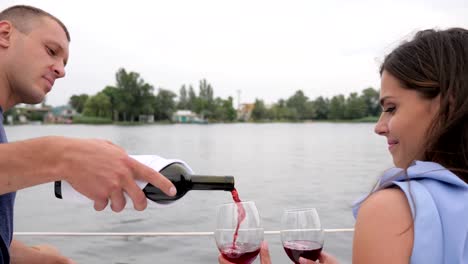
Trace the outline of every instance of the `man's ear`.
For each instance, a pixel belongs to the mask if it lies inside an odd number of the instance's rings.
[[[0,21],[0,47],[5,48],[9,47],[11,42],[11,34],[13,30],[13,26],[12,26],[11,22],[5,20],[1,20],[3,21]]]

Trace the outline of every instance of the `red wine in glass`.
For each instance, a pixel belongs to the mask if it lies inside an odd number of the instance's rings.
[[[299,264],[299,258],[302,257],[311,260],[316,261],[319,257],[322,250],[322,245],[318,242],[303,240],[293,240],[291,241],[287,241],[283,243],[283,247],[286,252],[288,256],[294,263]]]
[[[261,226],[258,212],[254,202],[240,202],[237,191],[233,191],[233,198],[235,202],[221,205],[218,209],[217,216],[217,225],[215,235],[216,244],[223,258],[237,264],[248,264],[253,262],[260,251],[260,245],[263,238],[263,229]]]
[[[235,188],[231,191],[232,197],[233,199],[236,204],[238,212],[237,226],[236,227],[233,239],[232,245],[232,249],[236,249],[237,246],[236,243],[238,235],[238,230],[239,232],[240,225],[245,218],[245,211],[244,207],[243,207],[238,193],[236,189]]]
[[[239,264],[249,264],[253,262],[256,258],[259,253],[260,249],[259,245],[247,243],[238,243],[233,246],[231,243],[229,243],[222,246],[219,249],[223,257],[227,260],[234,263]]]

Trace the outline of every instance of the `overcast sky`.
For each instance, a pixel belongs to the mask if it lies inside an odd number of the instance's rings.
[[[67,26],[71,34],[70,55],[65,78],[57,81],[52,91],[47,98],[47,103],[55,106],[67,103],[71,95],[85,93],[92,95],[103,89],[107,85],[115,85],[115,72],[120,68],[140,73],[142,78],[156,88],[163,88],[178,92],[182,84],[193,84],[198,92],[198,81],[204,77],[213,85],[215,95],[224,98],[233,96],[237,105],[237,90],[241,91],[241,102],[252,102],[257,98],[264,99],[266,103],[276,102],[280,97],[285,99],[301,88],[309,98],[313,99],[321,95],[328,97],[341,93],[358,92],[370,86],[379,88],[378,66],[386,53],[417,30],[434,27],[443,29],[455,26],[468,28],[468,5],[465,0],[438,0],[422,1],[406,0],[372,1],[334,0],[323,1],[267,0],[182,0],[148,1],[140,0],[124,1],[86,0],[74,1],[52,0],[32,0],[28,1],[0,0],[0,10],[15,4],[28,4],[44,9],[61,19]]]

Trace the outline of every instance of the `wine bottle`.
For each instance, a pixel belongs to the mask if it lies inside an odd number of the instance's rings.
[[[143,191],[147,199],[161,205],[167,205],[184,196],[188,191],[195,190],[215,190],[232,191],[234,188],[234,177],[230,176],[219,176],[197,175],[193,174],[191,168],[184,162],[180,160],[170,160],[154,155],[131,155],[131,157],[144,164],[158,171],[172,182],[176,188],[177,192],[176,196],[168,196],[158,188],[149,183],[137,180],[136,183]],[[68,199],[81,201],[90,200],[86,197],[74,190],[68,182],[64,181],[55,181],[55,196],[60,199]]]

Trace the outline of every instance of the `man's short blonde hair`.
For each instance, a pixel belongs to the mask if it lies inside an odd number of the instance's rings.
[[[23,33],[29,33],[33,28],[33,21],[38,18],[45,17],[51,18],[55,21],[61,26],[64,31],[69,42],[70,42],[70,35],[66,27],[59,19],[47,12],[38,8],[30,6],[24,5],[16,5],[3,10],[0,14],[0,21],[7,20],[11,22],[14,27]]]

